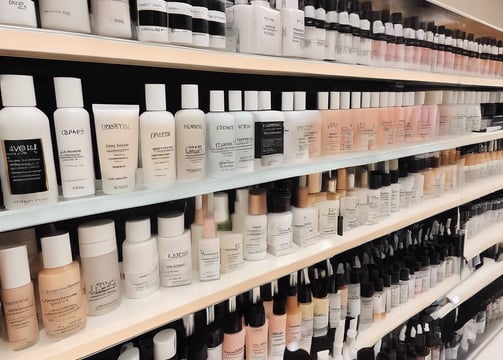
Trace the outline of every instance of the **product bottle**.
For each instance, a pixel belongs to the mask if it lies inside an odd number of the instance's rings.
[[[159,256],[160,280],[161,285],[167,287],[184,285],[192,283],[191,231],[184,229],[184,213],[179,211],[167,211],[158,214],[158,239],[157,237]]]
[[[122,38],[131,38],[132,36],[129,1],[127,0],[91,0],[91,6],[93,17],[93,33],[97,35]]]
[[[291,209],[291,195],[289,190],[285,189],[286,190],[273,190],[271,202],[267,217],[267,252],[277,256],[285,255],[296,249],[293,243],[293,230],[292,225],[293,217]]]
[[[138,39],[140,41],[148,42],[169,43],[168,15],[167,10],[167,3],[162,0],[152,0],[154,1],[139,0],[137,3],[138,21],[137,25]]]
[[[206,132],[205,117],[204,113],[198,109],[198,85],[189,85],[185,84],[181,86],[181,92],[182,110],[177,111],[175,115],[176,137],[177,176],[179,180],[202,180],[205,176],[205,136]]]
[[[421,258],[421,263],[422,283],[422,290],[423,292],[428,290],[429,289],[430,289],[431,276],[430,263],[430,259],[428,256],[424,256],[422,257]]]
[[[381,184],[382,186],[380,190],[380,200],[379,217],[388,217],[391,213],[392,188],[391,183],[391,176],[389,172],[389,163],[387,160],[385,163],[385,170],[381,174]]]
[[[229,273],[243,268],[244,264],[243,251],[243,234],[226,231],[219,233],[220,243],[220,273]]]
[[[392,294],[391,275],[389,274],[385,274],[383,275],[384,291],[386,300],[385,305],[386,313],[390,312],[392,308]]]
[[[117,360],[136,360],[140,359],[140,352],[139,348],[134,346],[132,342],[127,342],[129,343],[123,344],[120,348],[120,354],[118,358],[117,356]]]
[[[224,323],[224,335],[222,349],[222,360],[243,360],[245,355],[245,341],[246,329],[243,328],[242,321],[236,307],[236,297],[234,296],[228,299],[227,314],[226,312]]]
[[[338,116],[342,112],[332,110],[339,110],[339,92],[330,92],[330,109],[329,106],[329,92],[318,92],[318,107],[321,117],[321,155],[331,155],[339,152],[341,148],[341,139],[340,128],[338,120]]]
[[[206,341],[208,355],[207,358],[209,360],[222,360],[223,352],[223,342],[224,332],[222,324],[220,319],[216,318],[215,310],[215,306],[213,305],[206,308],[206,321],[207,343]]]
[[[172,360],[176,359],[177,338],[175,329],[165,329],[156,333],[153,338],[153,360]]]
[[[379,217],[380,217],[381,199],[381,193],[382,177],[380,171],[371,171],[369,176],[370,180],[369,182],[368,199],[368,205],[367,224],[376,224]]]
[[[337,182],[335,178],[328,180],[327,200],[320,201],[315,205],[318,209],[319,222],[319,233],[323,235],[337,234],[338,217],[340,212],[340,204],[339,195],[336,191],[336,184]]]
[[[393,59],[394,67],[402,69],[404,68],[404,59],[405,51],[404,38],[403,27],[402,12],[391,13],[391,19],[393,23],[395,40],[396,44],[395,49],[395,54]]]
[[[394,57],[396,52],[396,43],[395,32],[393,24],[390,18],[390,13],[389,9],[383,9],[381,12],[381,18],[384,25],[386,38],[386,48],[384,61],[384,65],[388,67],[395,67],[394,61]]]
[[[48,336],[54,338],[63,338],[73,334],[85,328],[86,322],[86,312],[84,298],[82,291],[80,268],[78,262],[72,260],[72,256],[70,244],[70,238],[68,232],[60,232],[41,238],[42,250],[44,269],[40,271],[38,276],[40,297],[45,331]]]
[[[222,0],[208,0],[209,36],[209,44],[210,48],[217,49],[225,49],[226,45],[226,33],[225,29],[226,25],[226,3]]]
[[[348,312],[348,287],[346,284],[344,266],[341,262],[338,266],[336,276],[336,281],[338,289],[338,290],[341,294],[341,320],[345,320],[347,316]]]
[[[216,228],[214,220],[212,216],[207,216],[204,218],[203,231],[203,236],[199,242],[199,272],[201,281],[220,280],[220,240],[216,233]]]
[[[355,131],[352,120],[352,108],[350,111],[350,104],[351,94],[348,90],[344,92],[340,92],[340,109],[342,110],[338,119],[340,130],[341,137],[340,144],[341,146],[340,151],[350,151],[354,150],[354,135]]]
[[[244,219],[248,212],[249,205],[248,201],[249,197],[249,189],[245,188],[243,189],[237,189],[235,197],[236,199],[234,203],[234,212],[231,216],[232,228],[232,232],[244,234]]]
[[[326,18],[326,31],[325,54],[324,60],[336,61],[336,47],[338,35],[338,23],[337,0],[329,0],[325,2]]]
[[[260,296],[260,288],[253,288],[252,293],[252,303],[248,309],[247,320],[248,325],[246,331],[246,359],[257,360],[267,360],[268,344],[268,321],[265,316],[265,312]]]
[[[308,352],[310,352],[314,326],[314,304],[312,300],[311,285],[309,280],[307,268],[300,271],[300,282],[298,291],[298,299],[301,315],[301,336],[299,344],[300,347]]]
[[[409,269],[407,268],[402,268],[400,271],[400,278],[399,282],[400,288],[400,304],[403,304],[407,302],[409,298],[409,291],[408,293],[409,287]]]
[[[311,245],[314,241],[318,234],[318,208],[309,205],[308,198],[308,190],[305,176],[301,176],[299,179],[299,185],[297,189],[297,206],[292,207],[293,219],[293,240],[298,246],[303,247]]]
[[[140,217],[126,221],[126,238],[122,245],[123,262],[124,284],[127,298],[139,298],[147,296],[156,291],[159,287],[159,257],[157,239],[151,235],[150,219],[147,217]]]
[[[223,178],[234,174],[236,167],[236,141],[235,122],[234,118],[231,114],[224,112],[224,91],[210,91],[210,111],[206,116],[207,160],[207,168],[208,176],[219,178]]]
[[[253,172],[254,168],[254,129],[253,116],[251,113],[242,111],[242,91],[229,90],[228,94],[229,98],[229,112],[234,117],[235,127],[236,163],[236,173],[244,173]]]
[[[110,220],[103,219],[85,223],[78,226],[79,253],[80,253],[85,290],[87,297],[87,314],[91,316],[103,315],[110,312],[119,306],[121,301],[121,283],[118,259],[116,238],[114,222]]]
[[[389,166],[390,170],[391,192],[391,213],[398,212],[400,209],[400,198],[401,186],[399,182],[398,159],[392,159]]]
[[[307,0],[304,5],[305,40],[304,43],[304,56],[308,58],[322,60],[325,58],[325,54],[326,32],[325,28],[326,18],[326,12],[322,5],[322,3],[314,0]]]
[[[228,194],[225,192],[218,192],[214,194],[214,215],[213,213],[215,223],[217,227],[217,231],[232,231],[232,225],[229,214]]]
[[[391,275],[391,306],[394,307],[398,307],[400,304],[401,287],[399,282],[399,278],[400,276],[399,272],[393,272]]]
[[[359,319],[360,321],[360,329],[364,329],[370,327],[373,321],[374,315],[374,301],[375,287],[373,282],[362,283],[361,290],[361,310]]]
[[[37,23],[35,5],[34,1],[30,0],[23,0],[21,7],[18,2],[4,1],[0,3],[0,24],[19,26],[23,26],[37,28]]]
[[[5,208],[12,209],[56,202],[58,197],[58,191],[51,140],[49,122],[46,116],[36,106],[35,92],[32,77],[19,75],[0,75],[0,89],[4,108],[0,112],[0,139],[2,147],[2,154],[0,161],[0,174],[2,186],[3,198]]]
[[[91,132],[88,112],[83,107],[83,102],[81,80],[77,78],[60,78],[56,77],[54,80],[57,108],[54,114],[54,123],[57,143],[63,195],[66,198],[70,198],[95,194],[94,173]]]
[[[140,135],[141,151],[143,170],[143,181],[144,185],[147,189],[154,188],[166,187],[170,185],[176,180],[175,125],[174,117],[171,113],[166,111],[165,84],[145,84],[146,111],[140,117]]]
[[[304,17],[304,12],[299,9],[298,0],[281,0],[276,2],[276,7],[280,12],[281,21],[280,21],[282,29],[282,40],[281,55],[289,57],[302,57],[304,53],[305,22]]]
[[[273,300],[273,306],[271,318],[268,321],[269,328],[268,331],[268,359],[277,360],[283,359],[283,355],[286,347],[286,325],[287,319],[285,298],[279,294],[277,280],[272,283],[274,295]]]
[[[309,158],[315,158],[320,156],[321,150],[321,116],[319,110],[311,110],[305,111],[309,117],[309,130],[307,134],[309,150]],[[297,91],[294,93],[295,101],[294,99],[295,111],[304,111],[306,108],[306,93],[302,91]]]
[[[351,63],[353,64],[358,63],[358,55],[360,48],[360,4],[358,0],[351,0],[349,8],[350,9],[349,16],[349,20],[351,29],[352,37],[352,45],[350,51]]]
[[[359,269],[353,269],[350,273],[350,282],[348,286],[348,305],[347,316],[357,319],[361,312],[361,301],[360,296],[361,292],[360,281],[360,276]]]
[[[286,344],[299,343],[301,338],[301,323],[302,317],[298,301],[297,292],[297,272],[289,274],[289,285],[287,290],[286,307],[287,318],[286,323]]]
[[[371,58],[372,52],[372,35],[370,29],[371,29],[372,11],[372,6],[370,1],[365,1],[367,2],[362,3],[361,9],[360,20],[360,42],[358,54],[357,63],[370,66],[372,62]]]
[[[248,213],[244,218],[244,230],[243,234],[244,258],[246,260],[261,260],[265,258],[267,253],[267,204],[266,193],[264,189],[253,189],[249,191],[248,209]]]
[[[337,8],[339,21],[337,42],[336,51],[336,61],[343,63],[354,63],[354,58],[353,60],[351,56],[352,40],[352,34],[347,4],[347,0],[339,0]]]
[[[384,290],[384,283],[383,278],[377,278],[375,281],[375,290],[373,300],[373,322],[383,320],[386,316],[386,294]]]
[[[188,45],[192,45],[193,13],[192,4],[190,0],[178,0],[176,1],[167,1],[168,22],[169,32],[169,42],[175,44]]]
[[[382,15],[381,11],[372,11],[372,18],[373,19],[372,26],[372,48],[371,61],[372,65],[377,67],[384,66],[385,62],[386,46],[387,46],[386,41],[385,27],[382,21]]]
[[[320,275],[316,267],[314,270],[314,277],[312,287],[314,309],[313,316],[313,336],[318,338],[326,336],[328,332],[329,320],[329,310],[330,312],[328,289],[326,285],[327,277],[323,275]]]
[[[309,158],[309,138],[311,126],[309,114],[305,110],[305,102],[303,109],[300,103],[298,105],[294,100],[294,92],[282,92],[282,110],[284,117],[284,163],[297,163],[307,161]],[[295,112],[294,109],[294,101],[295,103]],[[299,98],[295,97],[295,101]]]
[[[192,45],[199,47],[209,47],[209,23],[208,4],[208,0],[191,0],[192,10]]]
[[[14,247],[0,250],[0,279],[2,286],[0,290],[0,296],[2,303],[2,310],[5,320],[7,339],[12,350],[22,350],[38,342],[39,338],[39,331],[37,319],[33,284],[30,279],[30,273],[26,245]]]
[[[191,236],[191,240],[192,266],[195,271],[198,271],[199,267],[199,251],[198,247],[199,245],[199,241],[202,237],[203,233],[203,221],[204,217],[203,200],[203,196],[198,194],[195,198],[194,223],[191,226],[190,230]]]
[[[72,0],[63,2],[52,0],[43,0],[39,2],[39,7],[41,24],[43,28],[53,29],[73,32],[90,33],[90,21],[87,1],[83,0]],[[29,3],[30,1],[23,3]]]

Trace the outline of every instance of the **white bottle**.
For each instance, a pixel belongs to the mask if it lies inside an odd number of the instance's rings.
[[[192,283],[192,271],[191,234],[190,230],[184,229],[184,216],[183,212],[177,211],[168,211],[158,214],[158,236],[157,236],[159,256],[160,278],[161,285],[167,287],[186,285]]]
[[[301,247],[305,247],[313,244],[315,239],[318,235],[318,208],[308,205],[308,190],[306,184],[306,177],[302,175],[299,179],[299,185],[297,189],[297,206],[292,207],[293,219],[293,239],[294,243]]]
[[[292,226],[293,216],[291,210],[291,196],[290,191],[281,189],[283,190],[273,190],[271,204],[267,217],[267,251],[276,256],[281,256],[292,252],[295,248],[293,242],[293,231]]]
[[[325,54],[325,60],[329,60],[334,61],[336,58],[336,48],[338,33],[337,29],[338,25],[337,1],[329,1],[325,2],[326,10],[326,31]]]
[[[255,129],[255,168],[261,167],[266,168],[276,167],[283,164],[284,150],[284,116],[280,111],[271,111],[271,95],[270,91],[260,91],[258,94],[258,111],[253,112]],[[245,107],[248,101],[253,103],[253,101],[247,99],[247,93],[250,98],[257,93],[251,92],[245,92]]]
[[[254,168],[254,130],[253,115],[249,112],[242,111],[242,92],[238,90],[230,90],[228,93],[229,101],[228,105],[230,114],[233,116],[235,125],[236,160],[236,173],[244,173],[253,172]]]
[[[17,1],[0,1],[0,24],[31,27],[37,28],[36,12],[34,1],[30,0],[21,0]]]
[[[228,273],[242,269],[244,265],[243,250],[243,234],[225,231],[217,233],[220,240],[220,273]]]
[[[206,132],[205,115],[202,111],[198,109],[199,104],[198,97],[198,85],[188,84],[183,84],[181,87],[182,94],[181,95],[182,109],[175,113],[176,140],[177,176],[178,180],[202,180],[205,176],[205,136]]]
[[[209,47],[209,23],[208,4],[208,0],[191,0],[192,10],[192,45],[199,47]]]
[[[340,205],[339,194],[336,193],[336,179],[329,179],[328,182],[327,196],[327,200],[323,200],[316,203],[316,207],[318,208],[319,224],[319,233],[322,235],[333,235],[337,234],[337,225],[338,218],[340,211]]]
[[[226,50],[233,52],[240,52],[240,47],[241,43],[249,41],[250,40],[244,39],[252,35],[250,33],[243,30],[246,27],[251,29],[251,14],[252,10],[250,5],[248,4],[248,0],[235,0],[233,6],[226,7],[225,13],[226,17],[226,23],[225,27],[226,37]]]
[[[203,236],[199,242],[199,267],[200,281],[220,280],[220,240],[217,236],[215,222],[211,216],[206,216],[204,219],[204,225]]]
[[[39,6],[41,25],[44,28],[84,33],[90,33],[90,21],[87,0],[68,0],[64,1],[54,0],[39,0]]]
[[[322,60],[325,58],[325,47],[326,31],[324,27],[326,18],[325,8],[324,10],[321,6],[316,7],[317,3],[313,0],[305,1],[304,10],[305,28],[304,56],[308,58]]]
[[[309,131],[307,134],[308,138],[309,154],[309,158],[315,158],[320,156],[321,152],[321,113],[317,110],[306,110],[306,93],[302,91],[296,91],[294,94],[295,99],[294,102],[296,111],[305,111],[309,117]]]
[[[281,25],[280,14],[275,9],[271,9],[268,1],[262,0],[251,0],[251,25],[248,21],[239,33],[248,32],[250,36],[240,38],[239,52],[252,53],[266,55],[281,56]]]
[[[389,165],[390,170],[391,192],[391,204],[390,202],[391,207],[390,209],[392,213],[398,212],[400,209],[400,198],[401,186],[399,182],[398,159],[391,159]]]
[[[95,193],[93,156],[90,124],[88,112],[83,107],[83,98],[82,93],[81,80],[77,78],[65,78],[55,77],[54,82],[55,88],[57,109],[54,114],[54,122],[58,151],[63,197],[68,198],[91,195]]]
[[[338,18],[339,22],[337,42],[336,51],[336,61],[344,63],[350,63],[354,62],[351,56],[352,40],[352,36],[349,15],[346,5],[347,5],[346,1],[339,1],[338,6]]]
[[[294,92],[282,92],[282,110],[284,117],[284,163],[298,163],[306,161],[309,159],[309,141],[310,119],[304,105],[303,111],[294,111]]]
[[[52,147],[49,123],[48,117],[36,107],[35,91],[32,77],[20,75],[0,75],[0,89],[4,108],[0,112],[0,139],[2,151],[0,162],[0,174],[4,204],[7,209],[12,209],[56,202],[58,198],[58,189]]]
[[[91,4],[93,19],[93,33],[98,35],[122,38],[131,38],[132,36],[129,2],[128,0],[92,0]]]
[[[380,213],[380,206],[381,198],[380,200],[381,186],[381,174],[377,171],[371,171],[369,174],[369,179],[368,202],[368,207],[367,224],[376,224]]]
[[[207,131],[206,135],[207,159],[207,168],[208,176],[219,178],[224,178],[235,173],[236,167],[236,141],[235,122],[234,118],[231,114],[224,112],[224,91],[218,91],[212,90],[210,93],[210,112],[206,114],[206,127]]]
[[[176,180],[175,123],[173,115],[166,111],[165,84],[145,84],[146,111],[140,117],[140,133],[141,153],[143,169],[143,183],[147,189],[165,187],[170,185]]]
[[[390,215],[391,211],[392,190],[390,173],[385,171],[385,172],[381,174],[381,182],[382,186],[380,190],[380,204],[379,217],[386,217]]]
[[[267,247],[267,208],[266,193],[264,189],[251,189],[249,192],[248,209],[248,213],[244,216],[243,232],[244,260],[261,260],[266,257]]]
[[[169,39],[168,21],[167,6],[167,2],[163,0],[137,0],[138,22],[137,28],[139,41],[149,42],[168,43]]]
[[[129,298],[141,298],[149,295],[156,291],[159,287],[160,282],[159,273],[159,256],[158,252],[157,239],[151,235],[150,219],[147,217],[141,217],[127,220],[125,225],[126,237],[122,245],[124,284],[126,296]]]
[[[168,22],[169,32],[169,42],[175,44],[188,45],[192,45],[192,35],[193,13],[190,1],[185,1],[167,1]]]
[[[302,57],[304,54],[305,26],[304,12],[298,8],[298,0],[276,0],[276,9],[280,10],[282,30],[282,40],[281,55],[289,57]]]
[[[209,0],[208,5],[209,32],[209,47],[216,49],[225,49],[226,45],[226,33],[225,29],[226,25],[226,4],[224,0]]]

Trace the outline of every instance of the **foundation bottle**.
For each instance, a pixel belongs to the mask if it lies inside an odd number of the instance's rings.
[[[322,120],[321,127],[321,155],[331,155],[339,152],[341,148],[341,128],[338,119],[344,112],[339,111],[340,107],[340,103],[339,102],[340,96],[339,92],[318,92],[318,109],[321,115]],[[330,105],[329,102],[329,93],[330,95]]]
[[[286,321],[286,344],[299,343],[301,338],[301,321],[302,317],[298,301],[297,294],[297,273],[291,273],[289,277],[289,285],[287,290],[286,307],[287,320]]]

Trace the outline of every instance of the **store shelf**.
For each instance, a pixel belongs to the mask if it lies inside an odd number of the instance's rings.
[[[471,259],[485,250],[490,247],[498,243],[503,241],[503,222],[499,222],[492,225],[486,228],[481,232],[469,240],[465,238],[464,247],[464,257],[467,259]]]
[[[497,359],[501,357],[501,345],[503,342],[503,319],[494,320],[486,326],[484,334],[478,335],[474,344],[470,344],[469,351],[465,354],[459,351],[458,356],[458,360],[478,360]]]
[[[320,157],[301,164],[287,165],[272,169],[260,169],[250,174],[242,174],[229,177],[225,179],[206,179],[200,182],[188,183],[181,182],[164,189],[154,190],[141,190],[129,193],[109,195],[99,193],[95,196],[68,200],[62,199],[54,204],[30,207],[21,209],[0,211],[0,232],[95,214],[153,204],[191,197],[196,195],[236,188],[273,181],[279,179],[292,177],[341,168],[360,165],[445,149],[502,138],[503,131],[496,132],[471,134],[465,136],[438,138],[426,143],[415,143],[378,150],[343,153],[327,157]],[[480,197],[479,188],[475,188],[466,195],[464,190],[462,195],[468,199]],[[501,184],[492,184],[497,190]]]
[[[396,308],[393,308],[391,312],[386,314],[386,318],[381,321],[373,323],[369,328],[360,331],[356,340],[356,347],[359,349],[372,346],[384,336],[399,326],[407,320],[421,311],[433,303],[433,302],[447,293],[459,283],[460,279],[458,275],[452,275],[439,284],[434,288],[428,290],[415,298]]]
[[[390,81],[388,80],[458,85],[463,83],[460,74],[446,74],[343,64],[302,59],[294,59],[233,53],[156,44],[142,43],[136,41],[102,37],[42,29],[35,29],[7,26],[0,26],[0,56],[20,57],[41,59],[77,61],[157,67],[179,68],[193,70],[240,73],[294,76],[360,78]],[[470,85],[491,86],[503,86],[503,79],[490,79],[479,77],[469,78]]]
[[[458,306],[460,305],[493,281],[503,274],[503,261],[497,262],[485,257],[483,266],[472,273],[469,277],[464,280],[455,288],[446,295],[449,302],[439,307],[432,315],[433,318],[442,318]]]

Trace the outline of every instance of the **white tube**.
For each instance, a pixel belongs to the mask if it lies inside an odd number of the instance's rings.
[[[103,190],[104,194],[110,194],[124,192],[129,192],[135,190],[135,174],[137,166],[138,155],[139,105],[112,105],[92,104],[95,123],[97,143]]]

